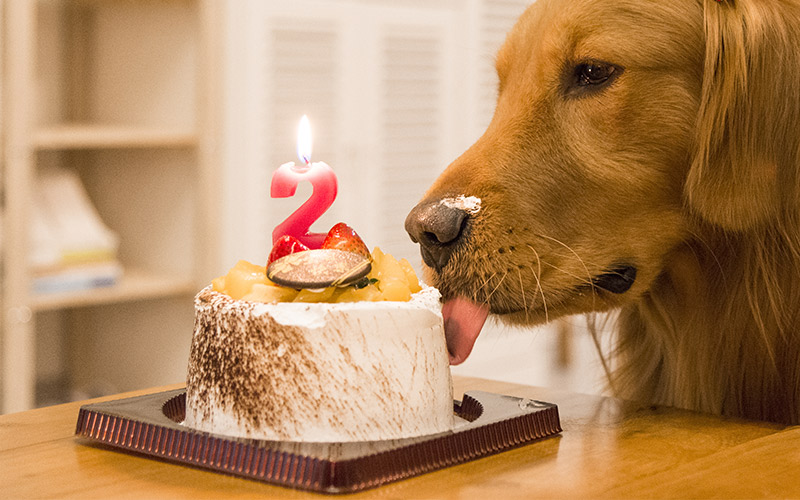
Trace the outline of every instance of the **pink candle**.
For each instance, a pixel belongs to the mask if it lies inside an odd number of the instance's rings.
[[[310,227],[331,205],[336,198],[338,186],[336,176],[331,167],[323,162],[310,163],[311,151],[311,136],[308,118],[304,115],[300,123],[298,134],[298,157],[303,163],[297,166],[293,161],[282,165],[273,173],[271,184],[271,198],[282,198],[294,196],[298,184],[302,181],[307,180],[311,182],[313,189],[310,198],[273,230],[273,243],[283,235],[293,236],[312,249],[320,248],[325,237],[326,233],[312,233],[308,231]]]

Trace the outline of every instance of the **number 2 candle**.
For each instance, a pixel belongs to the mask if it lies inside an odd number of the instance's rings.
[[[273,173],[271,184],[271,198],[285,198],[294,196],[299,183],[306,180],[311,182],[313,190],[311,196],[301,206],[274,229],[272,235],[273,243],[282,236],[287,235],[293,236],[312,249],[320,248],[327,233],[313,233],[308,231],[310,227],[332,204],[336,197],[338,186],[336,176],[330,166],[323,162],[310,162],[312,147],[310,125],[308,118],[304,115],[301,120],[298,129],[297,153],[301,163],[298,165],[293,162],[283,164]]]

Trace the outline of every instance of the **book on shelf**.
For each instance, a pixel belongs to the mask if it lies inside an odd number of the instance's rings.
[[[33,293],[40,294],[72,292],[112,286],[118,283],[123,271],[121,266],[116,260],[105,263],[96,263],[81,265],[66,266],[56,271],[50,271],[33,277]]]
[[[76,172],[63,167],[49,166],[42,169],[36,179],[31,221],[31,250],[29,261],[32,272],[32,292],[37,293],[50,293],[86,290],[116,284],[122,275],[123,270],[117,259],[119,237],[105,225],[87,193]]]

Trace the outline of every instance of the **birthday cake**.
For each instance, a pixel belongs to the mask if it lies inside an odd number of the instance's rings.
[[[185,426],[206,432],[248,438],[285,441],[334,442],[385,440],[441,433],[453,429],[453,396],[438,290],[420,285],[410,265],[376,249],[364,256],[368,262],[368,273],[348,278],[350,282],[316,289],[281,286],[267,278],[292,268],[290,258],[317,256],[329,258],[318,252],[364,253],[363,242],[355,248],[338,238],[331,249],[309,250],[290,238],[277,241],[267,268],[241,261],[225,276],[217,279],[195,297],[196,318],[188,370]]]

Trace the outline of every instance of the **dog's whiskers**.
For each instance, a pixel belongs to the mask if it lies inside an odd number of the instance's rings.
[[[499,281],[498,283],[492,291],[487,297],[484,303],[488,305],[491,299],[491,298],[498,289],[508,275],[508,272],[506,272]]]
[[[532,246],[528,244],[527,246],[534,254],[536,258],[538,270],[533,272],[533,275],[537,283],[537,287],[540,293],[542,300],[545,317],[545,321],[549,323],[549,318],[548,314],[547,303],[545,297],[543,288],[541,284],[541,280],[542,262],[538,253]]]
[[[522,294],[523,307],[525,314],[526,324],[529,320],[529,316],[528,307],[525,295],[525,289],[520,268],[517,268],[520,286],[521,296]]]
[[[491,274],[488,278],[484,279],[481,285],[475,290],[474,291],[472,295],[473,302],[478,302],[478,295],[483,289],[497,274],[496,272]],[[489,302],[483,301],[487,303]]]
[[[577,275],[545,261],[545,265],[546,265],[556,270],[569,276],[574,278],[584,284],[589,285],[593,285],[593,282],[583,277]]]
[[[589,285],[593,282],[591,274],[583,259],[570,247],[565,243],[555,238],[548,236],[544,234],[538,233],[537,236],[547,239],[556,243],[562,246],[568,250],[580,263],[584,269],[586,273],[588,279]],[[590,287],[592,294],[592,303],[593,309],[595,306],[596,292],[594,287]]]

